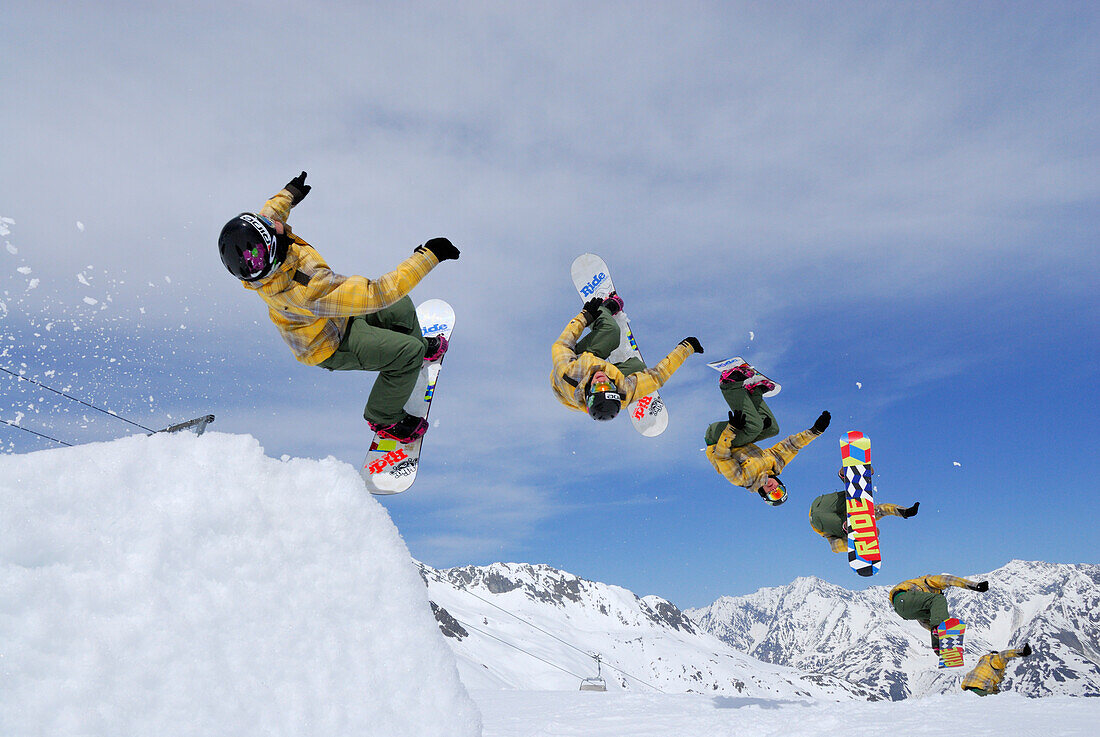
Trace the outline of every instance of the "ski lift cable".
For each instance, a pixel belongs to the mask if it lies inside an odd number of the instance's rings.
[[[46,439],[67,447],[71,447],[73,446],[69,443],[35,431],[8,420],[0,419],[1,422],[15,428],[32,434]]]
[[[0,370],[13,376],[18,379],[29,382],[39,387],[55,393],[90,408],[112,417],[116,418],[147,431],[154,434],[156,431],[141,424],[128,419],[116,413],[101,408],[41,383],[33,379],[23,376],[4,367],[0,367]]]
[[[519,616],[501,607],[493,602],[487,600],[471,591],[463,589],[465,592],[485,603],[523,622],[575,650],[591,658],[591,653],[575,646],[550,632]],[[433,571],[428,571],[424,565],[418,562],[418,564],[424,572],[432,575],[441,583],[448,585],[450,584],[440,577]]]
[[[455,621],[464,627],[472,630],[497,641],[507,646],[520,651],[575,678],[584,679],[584,677],[539,656],[527,650],[470,624],[455,618]]]
[[[524,623],[588,657],[594,657],[592,653],[584,650],[568,642],[524,618],[509,611],[492,602],[487,600],[471,591],[463,589],[466,593]],[[603,660],[602,662],[610,668],[661,693],[665,693],[662,689]],[[445,585],[451,585],[433,571],[429,571],[426,566],[418,561],[414,561],[422,572],[433,576],[436,580]]]

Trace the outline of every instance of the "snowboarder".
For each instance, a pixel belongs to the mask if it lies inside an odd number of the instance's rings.
[[[333,272],[317,251],[294,233],[286,223],[291,209],[304,199],[311,189],[304,170],[268,201],[258,213],[242,213],[225,224],[219,238],[219,251],[224,266],[250,290],[255,291],[269,307],[269,316],[296,357],[302,363],[331,370],[357,370],[380,371],[363,413],[373,430],[402,442],[410,442],[426,432],[427,421],[404,412],[403,407],[412,393],[424,361],[436,360],[448,349],[445,338],[423,338],[409,293],[440,261],[459,258],[459,251],[447,238],[433,238],[417,248],[391,272],[374,281],[361,276],[343,276]]]
[[[847,551],[847,536],[849,531],[847,518],[846,495],[843,491],[822,494],[814,499],[810,506],[809,517],[812,529],[827,540],[833,553],[842,553]],[[885,516],[896,516],[909,519],[917,514],[920,502],[916,502],[911,507],[905,508],[895,504],[876,504],[874,508],[876,521]],[[839,473],[842,480],[845,478],[843,468]],[[874,468],[868,467],[872,473]]]
[[[992,651],[980,658],[977,665],[962,679],[961,688],[976,693],[981,696],[999,693],[999,686],[1004,676],[1009,660],[1018,657],[1025,658],[1030,656],[1032,652],[1030,645],[1025,643],[1023,647],[1018,649],[1010,649],[998,652]]]
[[[606,360],[621,342],[620,328],[614,317],[623,307],[623,299],[613,292],[607,299],[593,298],[585,303],[581,312],[570,321],[552,347],[552,388],[559,401],[569,408],[587,412],[592,419],[600,421],[612,420],[621,409],[636,398],[648,395],[660,388],[692,353],[703,353],[703,348],[696,337],[687,337],[653,368],[648,368],[639,357],[632,357],[614,365]],[[592,329],[581,338],[586,327]]]
[[[917,620],[923,627],[931,632],[932,649],[939,653],[939,641],[933,630],[949,618],[947,600],[942,591],[952,586],[985,593],[989,587],[988,581],[972,582],[966,579],[950,575],[927,575],[898,583],[890,592],[888,597],[896,613],[906,620]]]
[[[810,429],[795,434],[764,450],[756,444],[779,434],[779,426],[763,395],[776,387],[768,378],[756,377],[756,371],[746,362],[725,370],[719,377],[719,386],[730,409],[727,422],[719,421],[708,426],[705,434],[706,454],[715,469],[733,484],[757,492],[765,502],[773,506],[782,505],[787,499],[787,490],[778,475],[798,452],[827,429],[831,418],[829,411],[823,411]]]

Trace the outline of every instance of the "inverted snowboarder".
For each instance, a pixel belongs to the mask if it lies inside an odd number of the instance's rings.
[[[827,540],[833,553],[847,553],[848,545],[847,537],[849,530],[846,509],[846,494],[842,491],[820,495],[813,500],[810,507],[809,518],[812,529]],[[885,516],[895,516],[909,519],[918,513],[919,501],[909,507],[901,507],[895,504],[884,503],[874,505],[874,516],[876,521]],[[844,469],[838,473],[844,481]]]
[[[445,338],[423,338],[412,301],[407,295],[440,261],[459,258],[459,251],[447,238],[434,238],[419,246],[396,269],[375,280],[359,276],[343,276],[332,271],[317,251],[290,230],[286,223],[291,209],[304,199],[310,190],[304,170],[268,201],[257,214],[242,213],[225,224],[219,238],[219,251],[224,266],[250,290],[255,291],[268,305],[270,318],[295,356],[302,363],[331,370],[363,370],[379,372],[363,413],[373,430],[401,442],[412,442],[427,430],[427,420],[407,414],[403,408],[412,393],[424,362],[440,358],[448,347]]]
[[[992,651],[979,659],[978,664],[962,679],[961,688],[984,696],[999,693],[999,686],[1004,677],[1009,660],[1016,658],[1025,658],[1030,656],[1032,652],[1030,645],[1026,643],[1022,648],[999,651]]]
[[[719,387],[729,407],[728,420],[711,423],[705,432],[706,455],[716,470],[731,483],[756,492],[770,505],[779,506],[787,500],[787,490],[778,475],[798,452],[827,429],[830,422],[830,413],[824,410],[810,429],[794,434],[764,450],[756,444],[779,434],[779,425],[764,399],[765,393],[775,388],[774,382],[762,377],[757,377],[755,369],[746,363],[724,370],[719,379]]]
[[[933,631],[949,617],[948,605],[944,590],[950,587],[957,587],[985,593],[989,589],[988,581],[972,582],[967,579],[949,575],[928,575],[900,582],[890,591],[888,597],[896,613],[905,620],[917,620],[923,627],[931,632],[931,646],[939,654],[939,639]]]
[[[636,398],[648,395],[660,388],[692,353],[703,353],[703,348],[696,337],[687,337],[653,368],[648,368],[640,358],[635,356],[614,365],[606,360],[621,341],[620,327],[613,317],[623,306],[623,300],[615,293],[605,299],[594,298],[585,303],[581,312],[570,321],[552,347],[552,364],[551,385],[556,396],[566,407],[587,413],[593,420],[604,421],[613,419],[621,409]],[[592,329],[581,338],[587,326]]]

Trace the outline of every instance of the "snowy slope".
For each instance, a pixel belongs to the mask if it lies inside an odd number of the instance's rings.
[[[818,698],[837,699],[868,698],[870,693],[833,676],[764,663],[738,652],[698,628],[672,604],[656,596],[641,598],[626,589],[583,579],[544,565],[498,563],[483,567],[465,567],[438,571],[425,567],[425,579],[441,625],[457,657],[463,680],[470,688],[498,688],[531,690],[578,689],[581,677],[594,676],[597,668],[589,653],[599,653],[604,660],[603,675],[611,690],[686,692],[783,699]]]
[[[714,634],[735,649],[772,663],[831,673],[857,683],[888,699],[956,690],[962,671],[937,671],[926,633],[918,624],[898,619],[886,597],[891,585],[854,592],[814,578],[799,578],[787,586],[763,589],[746,596],[721,598],[708,607],[686,612],[701,629]],[[952,573],[990,581],[990,592],[982,594],[951,588],[947,593],[952,614],[968,621],[967,641],[970,653],[982,653],[1030,642],[1036,652],[1031,658],[1011,664],[1001,688],[1030,696],[1063,695],[1100,696],[1100,565],[1072,565],[1014,561],[988,574]]]
[[[773,700],[737,696],[627,692],[594,693],[573,691],[527,692],[498,690],[472,692],[485,719],[484,737],[530,737],[537,734],[558,737],[835,737],[849,734],[874,737],[1094,737],[1100,718],[1100,699],[1078,699],[1067,697],[1029,699],[1009,693],[984,698],[961,692],[895,702],[846,702]]]
[[[366,493],[354,468],[334,460],[271,459],[250,436],[209,433],[131,437],[111,442],[0,458],[0,735],[111,735],[442,735],[480,735],[480,715],[460,681],[453,656],[432,617],[425,592],[405,546],[384,509]]]

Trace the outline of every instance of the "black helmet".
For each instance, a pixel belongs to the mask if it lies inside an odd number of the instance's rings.
[[[613,419],[618,413],[621,408],[622,395],[618,393],[613,383],[601,383],[595,385],[595,390],[590,380],[586,396],[586,410],[591,417],[598,421],[605,421]]]
[[[788,497],[785,485],[777,476],[768,476],[776,481],[777,485],[776,491],[769,495],[762,486],[758,490],[759,494],[765,502],[772,506],[778,506],[784,504]]]
[[[242,213],[224,225],[219,237],[219,250],[222,262],[231,274],[244,281],[253,281],[267,277],[286,256],[287,240],[279,237],[270,221],[265,218],[249,213]]]

